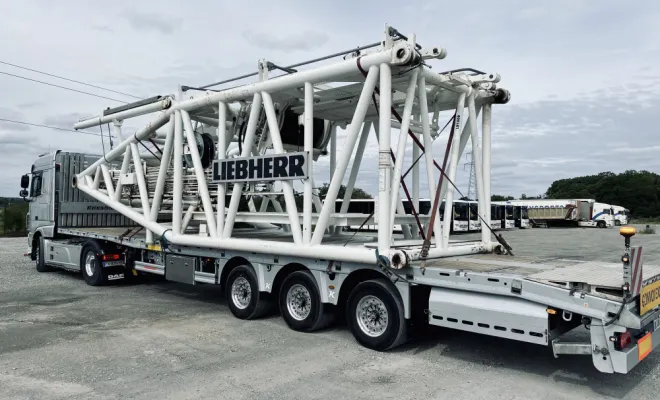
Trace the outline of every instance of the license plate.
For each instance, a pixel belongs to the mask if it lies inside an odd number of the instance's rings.
[[[640,294],[640,315],[643,315],[647,312],[654,309],[660,305],[660,279],[643,287]]]
[[[118,260],[120,261],[109,261],[103,262],[103,267],[107,267],[120,266],[124,264],[124,261]]]

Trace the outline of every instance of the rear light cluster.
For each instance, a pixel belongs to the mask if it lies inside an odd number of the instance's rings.
[[[102,260],[105,261],[113,261],[120,260],[121,256],[120,254],[105,254],[102,256]]]
[[[632,340],[632,336],[631,336],[630,332],[626,331],[627,332],[617,332],[612,336],[610,337],[610,341],[612,341],[616,350],[620,351],[624,349],[631,344]]]

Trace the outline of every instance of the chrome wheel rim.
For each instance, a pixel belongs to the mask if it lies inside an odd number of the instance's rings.
[[[233,302],[236,307],[240,309],[244,309],[248,307],[250,303],[251,299],[251,288],[249,283],[247,279],[243,277],[239,277],[232,283],[231,292],[231,297]]]
[[[92,252],[88,252],[85,258],[85,270],[86,274],[90,277],[94,275],[94,271],[96,267],[96,258],[94,253]]]
[[[386,331],[388,324],[388,312],[386,307],[382,300],[372,295],[368,295],[362,298],[361,298],[356,307],[356,317],[358,325],[362,331],[362,332],[371,337],[377,337],[382,335]]]
[[[286,299],[287,309],[290,315],[296,320],[301,321],[307,318],[311,312],[311,295],[307,289],[307,288],[300,284],[294,284],[288,290]]]

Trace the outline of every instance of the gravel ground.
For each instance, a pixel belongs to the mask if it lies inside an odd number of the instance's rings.
[[[429,329],[399,349],[386,353],[371,352],[357,344],[348,331],[340,326],[312,334],[292,332],[278,316],[247,322],[233,318],[215,287],[203,286],[195,287],[160,281],[140,284],[96,288],[85,285],[80,275],[65,272],[37,273],[32,262],[23,257],[26,239],[0,239],[0,399],[194,399],[201,398],[268,399],[431,398],[517,399],[656,398],[659,388],[660,355],[653,354],[627,376],[597,373],[589,357],[553,357],[549,348],[443,329]],[[504,234],[517,254],[618,261],[624,244],[616,229],[535,229],[526,231],[515,230]],[[645,262],[657,264],[660,259],[660,242],[657,235],[637,235],[632,243],[645,245]]]

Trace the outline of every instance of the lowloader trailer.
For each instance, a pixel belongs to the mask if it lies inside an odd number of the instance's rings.
[[[277,309],[292,330],[310,332],[331,324],[337,315],[344,317],[355,339],[366,348],[385,351],[405,342],[412,324],[423,323],[551,347],[556,355],[590,355],[597,370],[607,373],[627,373],[660,344],[660,268],[642,265],[642,247],[630,247],[634,229],[621,227],[625,242],[621,261],[613,263],[517,258],[501,234],[494,235],[490,228],[491,125],[492,109],[507,103],[511,94],[499,86],[500,75],[471,68],[439,72],[429,66],[447,57],[445,48],[421,46],[414,35],[406,36],[387,26],[382,38],[373,44],[285,68],[261,59],[253,82],[226,88],[181,86],[178,92],[103,111],[100,116],[75,123],[76,130],[110,123],[121,142],[105,154],[91,155],[60,151],[40,156],[21,181],[21,195],[30,202],[28,252],[39,272],[58,267],[81,272],[87,284],[97,286],[146,274],[162,275],[167,280],[184,283],[221,285],[233,316],[250,321]],[[443,208],[444,218],[438,216],[440,203],[453,204],[456,170],[469,139],[474,160],[481,232],[479,240],[450,240],[452,206]],[[378,168],[377,205],[370,214],[346,212],[354,185],[367,179]],[[328,156],[331,176],[327,192],[322,200],[312,179],[320,158]],[[402,200],[417,206],[422,181],[431,195],[429,213],[406,213]],[[149,115],[153,118],[144,128],[123,137],[122,122]],[[566,331],[590,327],[588,339],[578,343],[561,340]],[[431,142],[440,134],[448,135],[448,149],[435,161]],[[364,158],[366,140],[372,133],[378,141],[378,158]],[[344,232],[342,226],[377,225],[376,233]],[[439,113],[451,113],[448,132],[442,133]],[[346,129],[343,148],[337,149],[336,129]],[[342,205],[338,212],[335,207],[342,183],[346,182]],[[402,178],[407,158],[411,187]],[[412,154],[405,152],[409,140],[413,142]],[[423,171],[415,160],[425,158]],[[394,225],[401,226],[401,233],[393,233]]]

